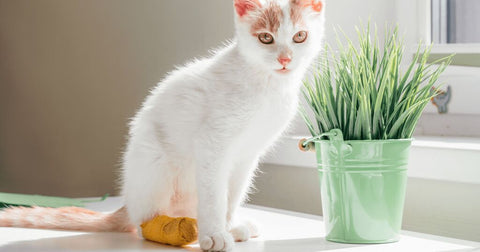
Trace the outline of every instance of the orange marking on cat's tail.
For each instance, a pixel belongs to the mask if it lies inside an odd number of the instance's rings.
[[[30,208],[24,207],[12,207],[0,211],[0,227],[7,227],[37,228],[46,229],[55,229],[70,230],[90,232],[131,232],[135,231],[135,227],[129,222],[127,212],[125,206],[112,213],[107,213],[95,212],[87,209],[75,207],[48,208],[40,207],[34,207]]]

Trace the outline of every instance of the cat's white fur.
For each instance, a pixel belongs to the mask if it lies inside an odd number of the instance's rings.
[[[250,32],[251,22],[235,13],[236,35],[232,42],[214,53],[211,57],[194,61],[171,73],[154,88],[131,123],[128,143],[123,162],[122,190],[130,220],[137,225],[157,214],[165,214],[171,216],[187,216],[198,219],[199,242],[202,249],[223,251],[231,249],[234,240],[247,240],[255,231],[253,226],[236,222],[235,212],[246,196],[259,160],[286,128],[297,110],[298,97],[301,81],[312,61],[322,46],[324,14],[305,12],[305,27],[294,27],[290,19],[289,1],[281,1],[284,19],[275,38],[275,43],[270,45],[261,44]],[[290,73],[279,73],[274,70],[283,68],[276,58],[284,50],[292,50],[292,61],[288,66]],[[291,37],[300,30],[308,30],[308,39],[302,44],[294,44]]]

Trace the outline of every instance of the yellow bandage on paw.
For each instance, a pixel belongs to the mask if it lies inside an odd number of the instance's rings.
[[[192,243],[196,241],[198,237],[198,232],[196,219],[185,217],[180,217],[174,218],[167,216],[163,215],[161,216],[157,216],[152,219],[141,224],[142,232],[143,237],[148,240],[170,245],[179,246],[186,245]]]

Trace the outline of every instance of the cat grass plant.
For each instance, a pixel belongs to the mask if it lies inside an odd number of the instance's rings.
[[[431,47],[419,46],[411,62],[405,66],[402,62],[404,54],[404,46],[398,35],[398,28],[387,29],[385,40],[381,49],[376,30],[371,34],[369,26],[358,30],[358,47],[344,35],[345,44],[338,38],[338,55],[327,48],[314,71],[312,77],[304,82],[303,94],[314,116],[314,121],[303,108],[303,116],[313,138],[299,142],[302,150],[315,150],[320,178],[323,213],[327,240],[345,243],[383,243],[399,241],[406,187],[408,160],[413,132],[423,110],[428,103],[438,92],[434,85],[451,60],[451,56],[430,64],[427,63]],[[323,140],[321,136],[328,136],[328,140]],[[342,140],[359,140],[346,142]]]
[[[369,24],[366,28],[357,29],[359,46],[358,47],[345,35],[341,35],[346,39],[346,43],[340,42],[340,35],[337,36],[338,52],[337,56],[327,46],[314,71],[312,78],[304,81],[303,94],[314,116],[314,121],[303,108],[302,115],[312,136],[316,136],[334,129],[340,129],[345,140],[371,140],[402,139],[411,138],[421,114],[427,104],[438,92],[434,85],[451,60],[450,56],[429,64],[427,62],[431,47],[419,46],[410,63],[402,73],[401,65],[405,50],[403,43],[398,34],[398,27],[387,29],[383,50],[380,47],[376,28],[372,37]]]

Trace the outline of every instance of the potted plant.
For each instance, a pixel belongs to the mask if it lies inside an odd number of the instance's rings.
[[[315,149],[321,183],[322,205],[327,234],[326,240],[349,243],[380,243],[398,241],[401,226],[407,176],[407,165],[412,136],[419,118],[426,105],[437,93],[433,87],[439,76],[450,62],[450,57],[428,64],[430,47],[419,46],[411,63],[401,70],[404,47],[398,35],[398,28],[387,30],[383,49],[380,48],[376,30],[372,36],[369,26],[358,31],[358,46],[345,36],[346,44],[338,43],[339,50],[337,56],[327,47],[310,79],[305,81],[303,93],[311,113],[303,109],[303,117],[313,138],[302,140],[299,144],[302,150]]]

